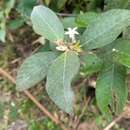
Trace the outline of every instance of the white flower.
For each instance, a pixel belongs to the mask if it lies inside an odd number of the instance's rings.
[[[67,50],[67,46],[63,45],[60,45],[56,47],[57,50],[62,51],[66,51]]]
[[[114,52],[117,50],[114,48],[111,50]]]
[[[15,107],[15,103],[13,102],[11,102],[11,106],[14,107]]]
[[[118,52],[118,50],[114,48],[111,50],[114,52]]]
[[[76,42],[75,35],[76,35],[80,34],[76,31],[77,29],[77,27],[73,28],[68,28],[68,31],[65,32],[66,35],[70,35],[69,36],[72,40],[72,42]]]

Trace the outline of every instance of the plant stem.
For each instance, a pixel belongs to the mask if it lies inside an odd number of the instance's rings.
[[[102,130],[110,130],[117,122],[121,120],[124,114],[123,112],[122,114],[121,114],[116,118],[107,126],[105,126],[107,127]]]

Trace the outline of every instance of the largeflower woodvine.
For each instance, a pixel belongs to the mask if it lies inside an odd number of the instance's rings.
[[[68,31],[65,32],[66,35],[69,35],[69,37],[72,41],[72,43],[75,43],[76,41],[75,35],[76,35],[80,34],[76,31],[77,29],[77,27],[71,28],[69,26]]]
[[[76,40],[75,35],[76,35],[80,34],[76,31],[77,29],[77,27],[73,28],[70,28],[69,26],[68,31],[65,32],[65,35],[69,35],[69,37],[72,41],[72,43],[76,43]],[[68,50],[68,49],[67,45],[64,44],[64,42],[58,43],[58,46],[55,48],[60,51],[64,51]],[[71,50],[73,47],[74,49],[73,45],[71,49],[71,47],[70,45]]]
[[[21,91],[28,89],[34,86],[41,81],[46,78],[46,89],[49,96],[56,105],[60,108],[67,113],[72,114],[73,112],[74,101],[75,99],[73,90],[71,88],[71,84],[77,73],[82,71],[87,78],[96,74],[97,78],[96,85],[96,100],[99,107],[104,116],[108,116],[114,113],[117,115],[122,111],[127,99],[127,88],[126,82],[127,70],[126,66],[130,68],[130,41],[124,37],[118,37],[124,30],[128,26],[130,26],[130,11],[128,10],[114,9],[95,16],[95,17],[92,21],[92,17],[90,17],[92,22],[90,22],[85,30],[78,41],[76,37],[79,33],[77,31],[77,27],[71,28],[69,27],[64,33],[64,27],[60,20],[54,12],[45,6],[40,5],[33,8],[31,15],[31,19],[33,27],[36,33],[40,35],[49,41],[49,43],[55,43],[57,51],[61,51],[64,53],[57,53],[53,50],[50,45],[49,51],[42,52],[38,52],[26,59],[20,68],[16,79],[17,89]],[[65,40],[64,35],[68,35],[69,40]],[[110,56],[109,60],[105,60]],[[112,97],[114,93],[115,98]],[[108,83],[111,82],[111,84]],[[114,104],[114,106],[111,105]]]

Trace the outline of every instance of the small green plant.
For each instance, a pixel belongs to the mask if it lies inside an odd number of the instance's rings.
[[[37,4],[36,0],[31,0],[25,1],[27,0],[21,0],[20,2],[16,2],[16,0],[1,0],[0,3],[0,41],[4,43],[5,41],[6,43],[6,37],[8,37],[8,30],[10,29],[14,30],[19,28],[25,24],[23,23],[25,23],[29,24],[29,20],[31,12],[32,12],[33,6],[35,6]],[[15,14],[13,14],[15,18],[13,19],[10,18],[10,14],[15,12]],[[10,11],[15,8],[16,12],[14,11]]]
[[[14,6],[15,2],[15,0],[6,0],[4,1],[0,1],[0,41],[5,42],[6,35],[6,31],[7,21],[6,22],[7,18],[8,20],[9,14],[11,10]]]
[[[51,47],[50,51],[43,52],[39,52],[27,58],[19,69],[16,81],[17,86],[17,90],[23,91],[30,88],[34,86],[41,81],[46,77],[46,89],[49,96],[55,103],[57,106],[67,113],[73,114],[74,93],[71,87],[71,83],[75,76],[81,71],[85,72],[85,77],[93,74],[98,73],[96,85],[96,96],[97,104],[103,115],[107,117],[114,113],[117,114],[121,112],[126,102],[127,96],[127,89],[126,80],[127,70],[130,66],[130,41],[123,37],[123,33],[124,29],[130,25],[130,11],[123,9],[113,9],[103,13],[96,15],[92,13],[92,16],[88,17],[86,14],[79,17],[82,20],[78,23],[84,22],[81,27],[86,26],[88,27],[82,31],[77,31],[77,27],[73,28],[68,28],[68,30],[64,32],[64,27],[54,12],[48,8],[42,5],[34,7],[34,8],[31,14],[31,19],[34,31],[46,39],[50,41]],[[91,22],[86,25],[85,18],[89,20]]]

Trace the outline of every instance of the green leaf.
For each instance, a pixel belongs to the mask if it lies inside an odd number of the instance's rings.
[[[6,34],[6,21],[4,16],[4,12],[2,11],[0,11],[0,41],[5,42]]]
[[[72,114],[73,112],[73,106],[74,96],[73,92],[71,88],[71,82],[74,77],[78,72],[80,65],[79,59],[75,52],[68,51],[59,56],[52,64],[49,69],[47,76],[47,83],[46,87],[48,94],[50,97],[55,103],[57,105],[63,110],[68,113]]]
[[[9,25],[9,28],[14,30],[19,28],[24,25],[24,21],[25,23],[24,19],[20,18],[16,18],[16,19],[10,21],[8,27]]]
[[[83,66],[81,70],[82,70],[83,73],[85,73],[85,75],[92,75],[92,74],[97,72],[100,71],[101,67],[102,69],[102,60],[94,54],[87,54],[89,55],[85,55],[84,57],[81,57],[82,59]]]
[[[97,0],[86,0],[87,2],[87,9],[90,10],[96,10],[97,2]]]
[[[129,4],[129,0],[105,0],[106,8],[107,9],[120,8],[125,9],[123,8],[127,8]]]
[[[6,34],[6,30],[4,29],[0,29],[0,40],[3,42],[5,42]]]
[[[62,9],[67,1],[68,0],[57,0],[57,7],[58,9]]]
[[[34,30],[35,30],[35,32],[43,36],[47,39],[51,41],[53,41],[62,40],[64,37],[64,30],[63,26],[58,18],[55,13],[48,8],[44,6],[40,6],[42,5],[34,7],[33,12],[32,10],[31,18]]]
[[[87,10],[92,11],[94,11],[95,9],[95,12],[97,8],[102,8],[104,0],[85,0],[87,5]]]
[[[48,6],[51,2],[51,0],[45,0],[45,4]]]
[[[103,61],[103,65],[105,61],[106,62],[108,62],[106,63],[111,65],[113,60],[113,49],[115,46],[114,42],[112,42],[112,43],[105,46],[101,48],[96,51],[97,56]]]
[[[101,14],[98,18],[91,23],[83,34],[81,38],[82,47],[83,47],[88,50],[89,49],[93,49],[102,47],[113,42],[119,35],[123,30],[123,29],[129,25],[130,25],[130,11],[128,10],[115,9],[111,10]]]
[[[26,59],[22,65],[21,66],[19,70],[17,75],[16,82],[17,90],[21,90],[19,91],[25,90],[32,87],[42,80],[44,79],[47,74],[48,68],[49,66],[56,57],[56,55],[52,52],[41,52],[37,53],[33,55]]]
[[[15,4],[15,0],[5,0],[5,11],[4,9],[6,17],[8,17],[9,14],[11,10],[14,6]]]
[[[40,47],[38,51],[38,52],[42,52],[51,51],[51,50],[50,46],[49,41],[45,41],[45,44]],[[42,39],[42,38],[41,37],[41,39]]]
[[[114,54],[113,53],[114,57],[113,55],[115,61],[120,63],[126,66],[126,67],[130,67],[130,40],[126,40],[120,39],[116,41],[115,42],[116,46],[114,48],[115,51],[113,52]]]
[[[64,17],[66,18],[62,19],[62,22],[65,29],[69,28],[69,27],[73,28],[77,26],[75,19],[75,17]]]
[[[126,68],[123,66],[118,65],[114,63],[110,65],[110,63],[108,66],[106,62],[105,65],[100,74],[97,80],[96,91],[96,98],[98,106],[105,117],[106,115],[107,119],[112,113],[118,114],[122,111],[124,106],[126,102],[127,97],[127,93],[126,80],[125,81],[126,75]]]
[[[76,19],[76,22],[79,27],[85,27],[92,23],[99,15],[98,13],[92,12],[86,12],[86,13],[78,15]]]
[[[30,17],[30,15],[34,6],[36,5],[37,0],[21,0],[18,5],[17,10],[25,17]]]

